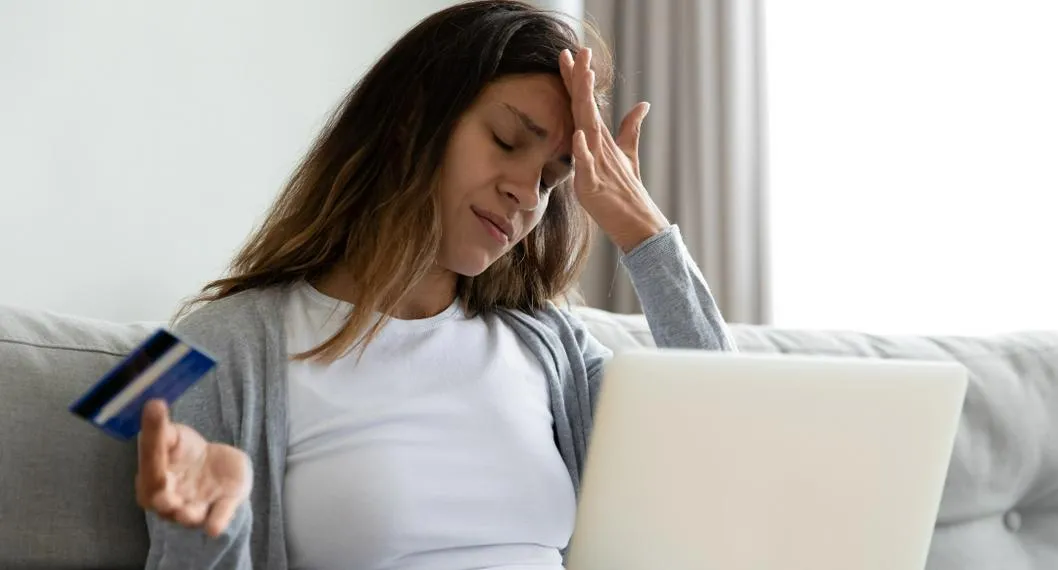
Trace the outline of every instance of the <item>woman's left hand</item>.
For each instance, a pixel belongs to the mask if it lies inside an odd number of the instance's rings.
[[[567,49],[560,55],[560,67],[563,80],[571,99],[571,107],[574,124],[573,150],[574,162],[574,189],[581,205],[619,248],[627,253],[645,240],[667,228],[670,224],[651,199],[641,181],[638,150],[641,125],[649,109],[649,103],[639,103],[624,117],[615,140],[605,125],[594,97],[595,73],[590,69],[591,53],[589,47],[578,51],[576,60]]]

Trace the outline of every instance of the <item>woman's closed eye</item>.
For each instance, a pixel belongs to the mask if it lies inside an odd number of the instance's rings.
[[[493,138],[496,145],[501,148],[505,152],[510,152],[514,151],[514,146],[505,142],[502,138],[495,134],[493,134]]]
[[[506,153],[514,152],[516,150],[514,145],[512,145],[506,142],[498,135],[494,133],[493,136],[494,143],[502,150]],[[553,188],[542,176],[539,181],[539,188],[542,192],[547,193],[551,192]]]

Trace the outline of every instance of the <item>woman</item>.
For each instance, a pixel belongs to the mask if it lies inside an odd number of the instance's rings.
[[[559,569],[571,531],[602,366],[610,354],[559,301],[575,282],[589,240],[587,215],[620,247],[659,346],[731,350],[733,345],[701,274],[687,255],[678,232],[655,207],[639,180],[637,146],[646,103],[632,108],[614,139],[602,123],[595,92],[600,64],[560,19],[516,1],[485,1],[458,5],[427,18],[393,46],[352,91],[225,277],[207,286],[196,309],[176,324],[178,334],[215,354],[219,367],[175,404],[171,421],[163,403],[151,402],[143,416],[137,498],[149,514],[149,568],[288,568]]]

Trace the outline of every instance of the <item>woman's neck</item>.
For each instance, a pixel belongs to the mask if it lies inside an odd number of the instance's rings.
[[[450,306],[456,297],[457,276],[453,273],[438,267],[412,288],[389,316],[397,319],[408,320],[427,318],[437,315]],[[354,278],[345,268],[335,268],[312,284],[323,294],[355,305],[357,303]]]

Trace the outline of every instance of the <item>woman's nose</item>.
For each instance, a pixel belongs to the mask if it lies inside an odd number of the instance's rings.
[[[539,177],[531,180],[527,177],[518,181],[512,180],[501,186],[501,192],[521,209],[526,210],[533,210],[539,205],[540,199],[540,195],[539,188],[540,184]]]

